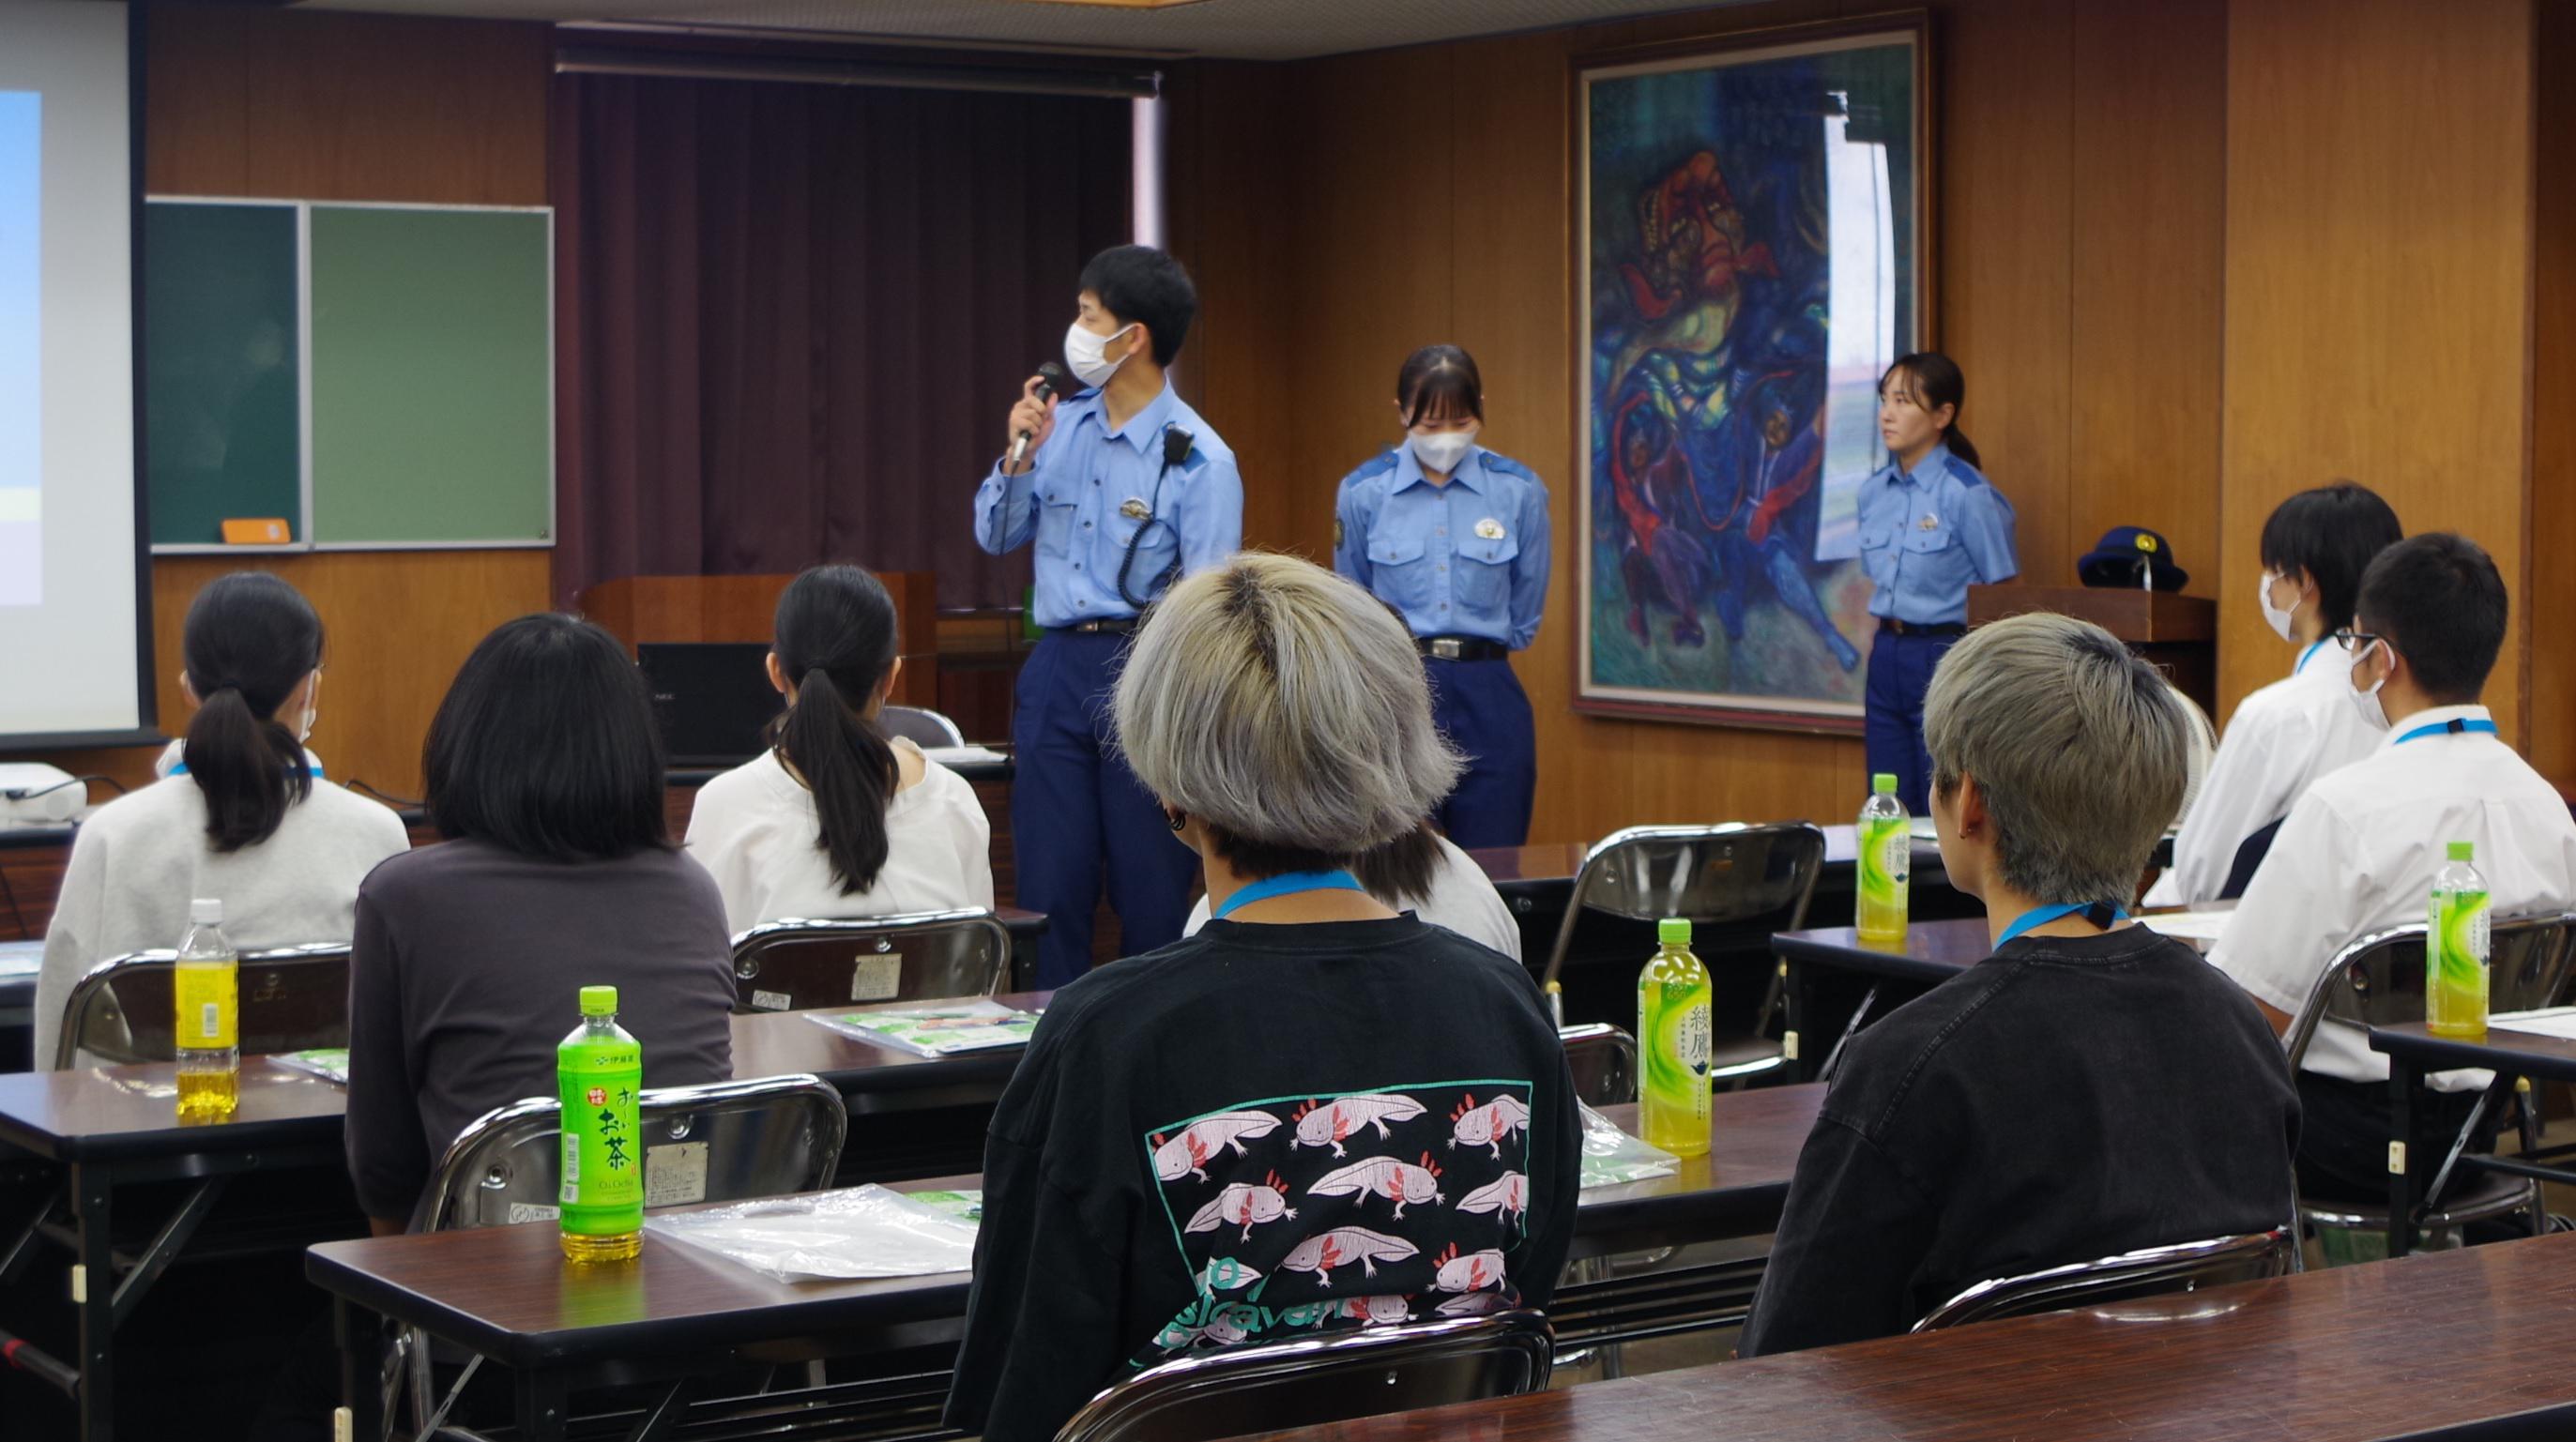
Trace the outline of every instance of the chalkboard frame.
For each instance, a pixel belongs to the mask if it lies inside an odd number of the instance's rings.
[[[560,416],[553,389],[558,353],[556,316],[555,213],[552,206],[459,205],[180,194],[143,194],[138,203],[137,247],[140,251],[141,211],[152,205],[281,206],[295,211],[299,466],[296,540],[280,544],[232,544],[220,542],[149,542],[152,556],[302,554],[329,552],[552,549],[559,527],[557,450]],[[314,540],[313,281],[312,219],[315,209],[527,214],[541,216],[544,222],[545,450],[544,525],[540,536],[413,540],[360,539]],[[136,406],[138,429],[149,399],[138,390]],[[137,345],[138,379],[144,363],[143,345]],[[138,466],[138,488],[143,484],[142,468]]]

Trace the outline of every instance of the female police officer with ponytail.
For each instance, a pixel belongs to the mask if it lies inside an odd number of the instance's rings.
[[[1936,665],[1966,630],[1966,588],[2008,580],[2018,573],[2012,504],[1980,473],[1978,453],[1957,426],[1965,382],[1955,361],[1926,351],[1901,357],[1885,373],[1880,384],[1879,429],[1891,462],[1863,483],[1858,502],[1861,556],[1874,590],[1869,612],[1879,620],[1869,658],[1865,695],[1865,751],[1870,772],[1896,775],[1901,799],[1914,816],[1927,815],[1931,766],[1922,735],[1924,700]]]
[[[1481,380],[1473,358],[1457,346],[1436,345],[1413,352],[1400,370],[1394,403],[1406,432],[1403,440],[1342,480],[1336,510],[1335,567],[1397,610],[1415,635],[1430,675],[1436,722],[1468,758],[1468,770],[1432,819],[1461,848],[1518,846],[1526,841],[1536,777],[1532,712],[1507,657],[1535,640],[1549,576],[1551,537],[1546,486],[1532,470],[1476,444],[1483,424]]]

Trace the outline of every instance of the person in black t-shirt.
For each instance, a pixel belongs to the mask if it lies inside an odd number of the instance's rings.
[[[2156,1246],[2273,1229],[2290,1221],[2299,1106],[2280,1046],[2248,998],[2189,948],[2128,921],[2122,907],[2185,787],[2186,723],[2157,674],[2100,628],[2057,615],[2023,615],[1976,629],[1942,659],[1925,703],[1934,820],[1950,883],[1987,903],[1995,953],[1855,1037],[1802,1151],[1766,1273],[1738,1350],[1746,1357],[1900,1333],[1940,1303],[1979,1282]]]
[[[1405,629],[1355,584],[1292,558],[1247,554],[1181,582],[1152,612],[1115,689],[1115,727],[1129,762],[1203,863],[1214,919],[1195,937],[1093,972],[1057,992],[991,1122],[972,1296],[947,1422],[998,1442],[1044,1442],[1099,1390],[1140,1368],[1210,1347],[1547,1303],[1571,1245],[1580,1168],[1581,1120],[1561,1044],[1528,972],[1500,954],[1374,901],[1347,872],[1352,857],[1414,828],[1459,774],[1459,759],[1434,729],[1422,668]]]

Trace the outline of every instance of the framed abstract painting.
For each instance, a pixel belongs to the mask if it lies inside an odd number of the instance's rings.
[[[1929,176],[1927,22],[1915,13],[1706,39],[1576,57],[1573,77],[1576,430],[1580,446],[1577,710],[1725,724],[1858,733],[1865,658],[1873,633],[1856,529],[1859,484],[1887,462],[1876,424],[1876,381],[1891,361],[1923,344],[1926,322]]]

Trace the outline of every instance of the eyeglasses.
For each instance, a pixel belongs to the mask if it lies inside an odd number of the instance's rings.
[[[2361,632],[2347,628],[2335,631],[2331,637],[2348,654],[2357,656],[2385,638],[2378,634]]]

